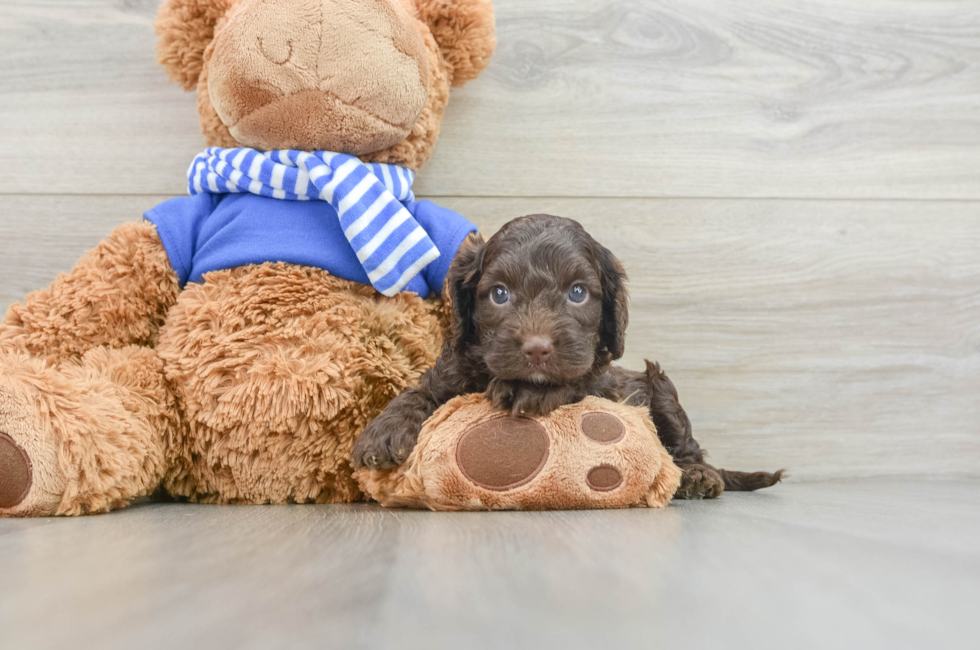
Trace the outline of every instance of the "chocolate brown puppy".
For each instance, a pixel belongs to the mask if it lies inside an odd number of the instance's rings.
[[[725,490],[754,490],[778,483],[783,471],[745,473],[717,469],[707,464],[673,384],[657,364],[647,361],[643,373],[611,366],[623,354],[628,317],[627,276],[619,260],[572,219],[548,215],[531,215],[512,220],[486,242],[476,235],[456,255],[446,280],[446,295],[455,316],[435,366],[423,375],[418,386],[399,395],[363,432],[353,447],[354,466],[381,469],[402,463],[413,449],[423,422],[440,406],[457,395],[484,391],[496,407],[519,415],[544,415],[559,407],[592,395],[648,408],[662,442],[684,473],[677,498],[715,498]]]

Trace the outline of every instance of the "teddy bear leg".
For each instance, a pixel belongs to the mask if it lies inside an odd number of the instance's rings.
[[[132,222],[118,228],[79,261],[71,272],[59,275],[48,288],[28,294],[24,302],[12,305],[0,325],[0,516],[66,514],[104,511],[123,504],[159,483],[161,434],[176,412],[163,384],[162,364],[152,349],[139,346],[151,345],[178,292],[177,279],[153,225]]]
[[[76,515],[103,512],[124,506],[134,498],[148,494],[161,482],[165,468],[165,442],[177,426],[176,409],[164,378],[162,362],[153,350],[136,346],[113,349],[104,346],[88,351],[81,359],[54,366],[24,354],[0,354],[0,516]]]

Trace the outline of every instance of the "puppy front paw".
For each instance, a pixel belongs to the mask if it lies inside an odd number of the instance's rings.
[[[355,469],[366,467],[371,470],[386,470],[400,465],[407,459],[417,442],[419,430],[408,423],[403,422],[393,423],[390,418],[378,418],[371,422],[355,442],[352,451],[352,459]]]
[[[718,472],[710,466],[699,464],[679,464],[682,474],[682,481],[674,496],[679,499],[713,499],[719,497],[724,492],[724,481]]]

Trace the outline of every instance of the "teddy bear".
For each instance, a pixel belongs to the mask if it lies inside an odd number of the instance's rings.
[[[354,473],[365,492],[386,507],[426,508],[433,510],[518,510],[581,509],[638,507],[663,508],[670,502],[681,482],[681,471],[659,439],[647,409],[592,396],[560,407],[546,416],[517,417],[495,409],[483,394],[460,395],[440,407],[423,425],[418,442],[404,463],[394,468],[378,470],[362,467]]]
[[[114,230],[68,272],[11,307],[0,325],[0,516],[78,515],[116,510],[160,488],[177,498],[206,503],[344,503],[365,498],[352,474],[349,456],[354,439],[391,398],[413,383],[435,361],[447,315],[439,296],[449,262],[475,227],[462,216],[413,196],[411,184],[436,142],[450,90],[479,76],[495,47],[493,9],[489,0],[164,0],[156,20],[158,59],[172,80],[195,92],[206,148],[188,168],[188,196],[170,200]]]

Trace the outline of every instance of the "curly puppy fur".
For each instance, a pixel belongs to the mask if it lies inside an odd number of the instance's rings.
[[[778,483],[782,472],[749,474],[715,469],[706,463],[672,383],[656,363],[648,362],[644,373],[610,366],[623,355],[628,317],[627,277],[620,262],[573,220],[547,215],[532,215],[509,222],[486,243],[474,236],[452,263],[446,287],[455,318],[435,367],[424,374],[419,385],[396,398],[356,441],[353,452],[354,466],[381,469],[402,463],[414,447],[423,422],[443,403],[460,394],[485,391],[495,406],[518,415],[545,415],[558,407],[593,395],[648,408],[661,440],[683,472],[683,482],[676,495],[681,498],[715,498],[725,490],[753,490]]]

